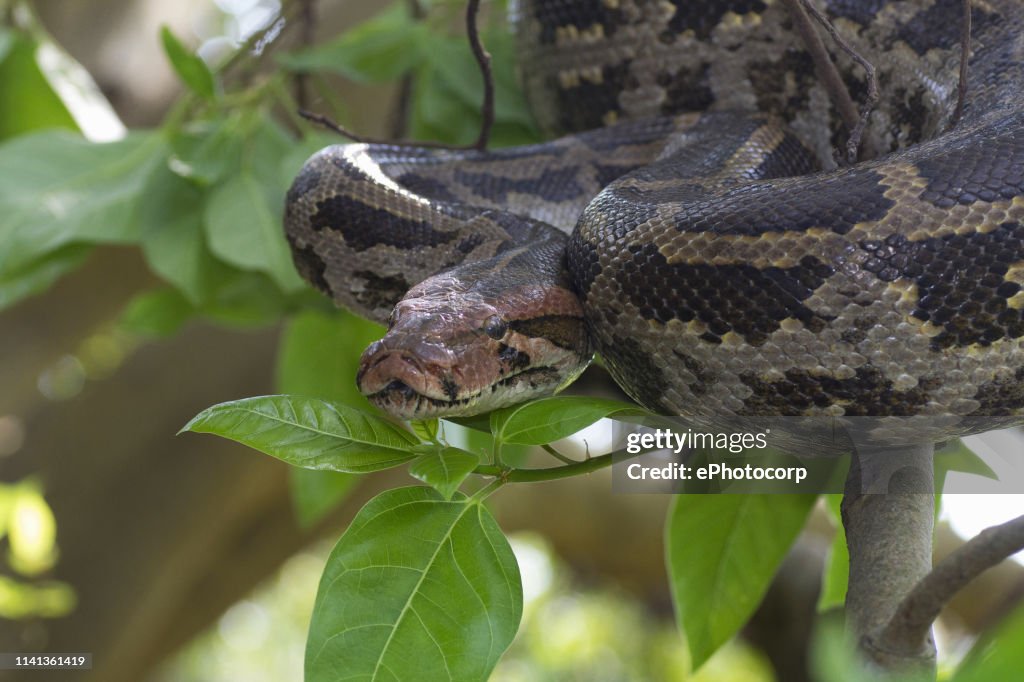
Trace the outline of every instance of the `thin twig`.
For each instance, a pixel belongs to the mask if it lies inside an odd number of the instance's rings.
[[[491,68],[491,56],[484,48],[480,39],[478,25],[479,0],[470,0],[467,6],[466,21],[467,33],[472,51],[480,69],[483,80],[484,91],[482,107],[482,117],[481,128],[474,146],[481,151],[486,150],[494,120],[494,89],[493,74]]]
[[[410,109],[412,101],[414,79],[412,72],[407,72],[400,81],[398,94],[394,106],[390,115],[389,136],[396,139],[400,139],[408,133],[410,114]],[[414,21],[421,21],[424,16],[424,10],[419,0],[406,0],[410,15]]]
[[[614,462],[632,458],[648,452],[628,453],[625,448],[613,452],[568,465],[537,469],[529,468],[525,469],[511,468],[495,465],[481,465],[476,467],[473,472],[478,475],[496,477],[510,483],[548,481],[590,473],[611,466]]]
[[[475,145],[454,145],[445,143],[430,141],[391,140],[361,135],[346,128],[325,115],[300,109],[297,113],[304,119],[328,129],[355,142],[361,143],[385,145],[400,147],[422,147],[442,149],[457,151],[464,150],[476,150]]]
[[[578,463],[578,462],[564,455],[559,452],[554,448],[548,444],[540,446],[549,454],[566,464],[574,464]]]
[[[878,100],[879,96],[877,77],[874,66],[843,39],[831,21],[808,0],[785,0],[812,55],[827,89],[836,103],[845,124],[850,133],[847,143],[847,163],[854,163],[857,158],[862,137],[870,114]],[[816,32],[807,30],[802,24],[806,18],[807,12],[823,26],[837,46],[865,70],[868,91],[865,102],[858,116],[854,106],[852,117],[847,100],[852,104],[852,100],[827,52],[818,55],[812,44],[816,39],[820,45]],[[830,71],[834,72],[832,76],[825,75]]]
[[[858,123],[859,112],[838,71],[813,24],[801,0],[785,0],[785,4],[792,17],[795,26],[813,60],[819,76],[836,106],[848,130],[852,131]]]
[[[382,144],[396,146],[406,146],[425,147],[452,150],[472,150],[485,151],[493,124],[494,116],[494,88],[493,75],[490,64],[490,57],[481,43],[477,26],[477,18],[479,11],[479,0],[469,0],[466,15],[466,23],[469,42],[475,58],[480,68],[484,83],[484,93],[482,107],[482,120],[480,132],[476,141],[469,145],[456,145],[426,141],[385,140],[360,135],[351,131],[324,115],[302,110],[298,114],[308,120],[331,130],[354,141],[369,144]]]
[[[962,0],[963,10],[963,17],[961,29],[961,50],[959,68],[959,76],[956,105],[949,124],[950,129],[956,126],[962,115],[968,87],[968,65],[971,47],[972,18],[971,13],[971,0]]]
[[[300,16],[301,28],[300,41],[302,46],[308,48],[314,44],[316,16],[315,0],[300,0]],[[309,77],[307,73],[300,71],[295,76],[295,83],[296,99],[300,109],[306,109],[309,105]]]
[[[1003,524],[986,529],[960,547],[948,556],[919,581],[900,603],[896,610],[878,636],[878,641],[889,643],[904,647],[912,647],[923,641],[945,604],[961,589],[982,573],[1019,551],[1024,550],[1024,515]]]

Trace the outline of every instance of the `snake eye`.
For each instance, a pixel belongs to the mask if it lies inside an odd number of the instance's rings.
[[[486,319],[483,326],[483,330],[491,339],[499,340],[505,336],[508,327],[507,323],[498,316],[494,315]]]

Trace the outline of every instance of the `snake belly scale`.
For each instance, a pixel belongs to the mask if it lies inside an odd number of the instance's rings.
[[[820,4],[844,36],[877,67],[882,97],[867,126],[861,162],[837,169],[831,154],[846,134],[781,3],[776,0],[525,0],[514,6],[525,91],[543,126],[555,134],[590,127],[543,144],[484,152],[357,144],[327,147],[309,160],[289,191],[284,228],[302,276],[339,303],[390,328],[364,355],[358,383],[371,400],[401,418],[472,414],[556,391],[580,373],[596,350],[620,386],[643,406],[665,414],[990,417],[1015,424],[1024,418],[1024,4],[1014,0],[975,1],[969,95],[962,120],[949,126],[956,95],[961,3],[957,0],[829,0]],[[847,57],[835,61],[857,96],[862,78]]]

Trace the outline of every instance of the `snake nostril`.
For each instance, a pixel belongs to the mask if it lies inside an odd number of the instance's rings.
[[[416,398],[418,394],[414,389],[404,382],[399,380],[393,380],[387,384],[381,392],[383,394],[400,394],[402,399],[409,400]]]

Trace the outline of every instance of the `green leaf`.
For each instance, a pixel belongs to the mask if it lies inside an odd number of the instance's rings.
[[[92,247],[80,244],[72,244],[60,248],[20,268],[0,273],[0,311],[25,298],[45,290],[62,276],[80,266],[91,251]]]
[[[479,69],[463,37],[455,38],[432,37],[430,49],[417,69],[412,111],[411,132],[415,138],[438,140],[454,143],[468,143],[476,139],[480,126],[483,85]],[[485,42],[491,54],[495,88],[495,116],[489,146],[498,147],[538,142],[541,138],[530,113],[514,72],[515,61],[511,36],[507,31],[493,31],[485,34]]]
[[[380,327],[341,310],[330,312],[306,311],[289,320],[284,330],[277,358],[276,386],[281,393],[314,395],[321,398],[352,404],[367,403],[356,388],[355,379],[358,368],[359,350],[380,336]],[[316,522],[345,498],[351,490],[356,479],[353,475],[327,471],[316,471],[294,468],[290,471],[292,496],[300,523],[307,527]]]
[[[1024,666],[1024,647],[1019,646],[1024,640],[1024,609],[1018,607],[998,628],[994,635],[982,638],[969,653],[952,678],[952,682],[1000,682],[1019,679],[1021,670]]]
[[[214,288],[205,298],[201,307],[202,314],[213,320],[226,325],[245,328],[276,323],[289,307],[289,301],[274,282],[263,273],[239,271],[233,268],[226,268],[223,277],[217,280]]]
[[[666,528],[666,559],[677,617],[688,644],[693,668],[698,668],[723,644],[736,634],[750,617],[766,591],[779,565],[803,526],[816,498],[812,495],[678,495],[673,501]]]
[[[305,285],[296,272],[284,236],[281,219],[283,212],[283,195],[269,188],[250,172],[244,171],[213,189],[208,198],[205,213],[205,226],[212,252],[226,262],[246,270],[255,270],[268,274],[285,292],[295,292]]]
[[[0,62],[3,62],[9,54],[14,46],[16,37],[17,34],[12,30],[4,26],[0,26]]]
[[[292,467],[289,472],[289,487],[296,518],[301,528],[310,528],[324,518],[344,500],[356,486],[361,477],[356,475],[331,471],[320,471]]]
[[[876,682],[880,679],[878,671],[869,671],[856,650],[856,646],[846,634],[841,618],[822,620],[816,627],[812,637],[810,656],[810,666],[813,673],[813,679],[822,682]],[[920,676],[915,676],[911,672],[908,677],[887,673],[884,679],[888,682],[921,682]]]
[[[572,396],[555,396],[493,411],[490,418],[491,430],[496,440],[503,443],[533,445],[545,444],[570,436],[600,419],[617,414],[644,414],[643,410],[633,405],[613,400]]]
[[[204,194],[198,186],[173,172],[165,165],[161,165],[152,172],[143,189],[146,200],[139,203],[136,215],[140,231],[140,245],[150,267],[165,281],[175,286],[192,304],[197,306],[210,299],[216,286],[227,277],[230,268],[216,259],[207,247],[203,227],[202,205]]]
[[[844,606],[848,586],[849,568],[849,555],[845,535],[845,531],[841,521],[840,509],[842,494],[829,494],[824,496],[827,508],[836,528],[836,532],[827,556],[822,587],[817,604],[817,612],[822,612],[835,608]]]
[[[162,26],[160,32],[161,41],[165,52],[172,66],[179,77],[186,86],[195,93],[208,100],[214,99],[216,94],[216,87],[213,75],[206,63],[198,56],[186,48],[167,26]]]
[[[463,103],[478,111],[483,97],[483,81],[480,69],[465,38],[460,36],[456,38],[432,38],[429,56],[430,63],[437,69],[438,83]],[[514,70],[516,59],[514,51],[514,37],[510,31],[488,31],[483,38],[492,57],[495,92],[495,118],[506,123],[515,123],[529,127],[533,126],[533,118],[517,81]]]
[[[330,555],[319,586],[307,643],[305,671],[306,682],[335,682],[340,679],[381,680],[456,680],[460,682],[484,682],[515,635],[522,613],[522,591],[518,568],[511,548],[486,507],[462,498],[447,502],[434,489],[418,487],[388,490],[370,501],[357,515]]]
[[[0,58],[0,85],[4,94],[0,99],[0,139],[11,138],[31,131],[49,128],[62,128],[74,131],[77,127],[73,118],[40,69],[37,60],[38,43],[26,35],[5,30],[5,55]]]
[[[479,463],[479,459],[475,454],[453,447],[439,447],[433,452],[422,456],[410,465],[409,472],[412,476],[435,488],[447,500],[451,500],[460,485]]]
[[[245,140],[245,129],[240,116],[233,116],[226,119],[211,121],[194,122],[176,133],[170,141],[175,155],[171,158],[171,165],[175,173],[203,185],[211,185],[236,172],[240,164]]]
[[[201,314],[228,325],[248,327],[275,322],[292,304],[279,287],[264,274],[239,270],[217,259],[208,247],[204,226],[203,202],[208,193],[194,182],[174,172],[164,163],[150,173],[142,191],[145,198],[136,208],[135,219],[139,229],[141,247],[151,268],[165,281],[174,285]]]
[[[119,323],[127,331],[145,336],[158,337],[170,336],[179,330],[183,324],[193,316],[195,309],[181,293],[174,289],[164,288],[145,292],[135,296],[129,303],[120,318]]]
[[[412,19],[402,3],[396,3],[389,9],[349,31],[336,40],[299,52],[280,56],[279,61],[289,69],[302,72],[315,71],[326,71],[339,73],[359,82],[386,82],[395,80],[424,58],[423,50],[433,43],[426,26]]]
[[[334,310],[329,312],[305,311],[290,318],[284,331],[278,356],[276,377],[277,387],[284,393],[313,395],[327,400],[338,401],[370,410],[371,406],[359,392],[356,383],[360,355],[363,349],[381,336],[382,327],[343,310]]]
[[[127,243],[138,238],[138,227],[134,212],[138,204],[146,200],[142,190],[151,170],[166,157],[162,136],[155,132],[134,133],[120,142],[96,144],[65,131],[46,131],[16,138],[0,146],[0,216],[0,279],[71,242]]]
[[[190,421],[182,430],[200,433],[212,433],[241,443],[294,465],[310,469],[338,471],[348,473],[366,473],[396,466],[416,457],[409,449],[420,443],[414,436],[387,420],[363,413],[345,405],[299,396],[277,395],[250,398],[219,404],[206,409]]]
[[[941,492],[947,475],[951,471],[967,473],[998,481],[998,475],[991,469],[987,463],[972,450],[960,439],[957,439],[936,450],[935,461],[936,491]]]
[[[426,420],[414,420],[409,423],[410,428],[421,440],[430,442],[437,441],[439,426],[439,420],[435,418]]]

